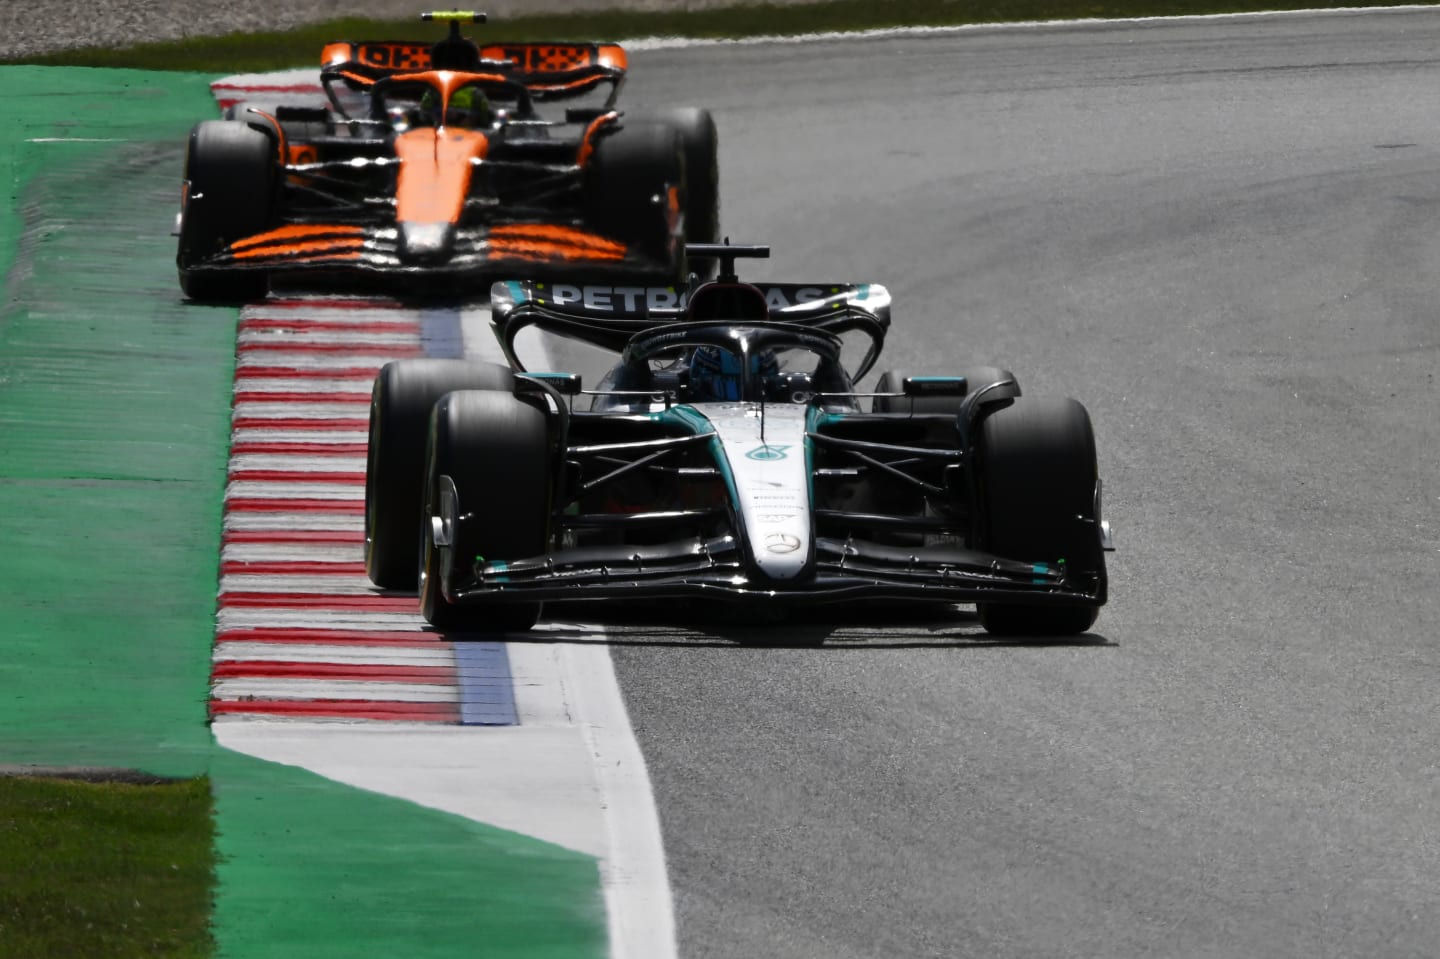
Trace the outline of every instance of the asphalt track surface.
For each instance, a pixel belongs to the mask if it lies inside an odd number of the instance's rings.
[[[1145,24],[637,54],[628,101],[709,104],[720,121],[725,228],[737,240],[773,244],[770,278],[883,281],[896,296],[889,366],[941,373],[973,360],[1012,367],[1028,394],[1073,394],[1092,410],[1119,552],[1111,560],[1113,598],[1092,634],[1076,644],[992,643],[965,614],[946,621],[848,618],[760,630],[616,626],[615,663],[657,792],[676,900],[681,955],[691,959],[848,959],[852,957],[1433,957],[1440,938],[1440,711],[1437,707],[1440,539],[1437,265],[1440,260],[1440,11]],[[738,645],[735,639],[825,643],[822,647]]]
[[[653,778],[666,836],[682,957],[1426,956],[1440,943],[1435,622],[1440,622],[1435,279],[1440,146],[1432,95],[1440,68],[1440,10],[1019,32],[635,54],[629,102],[708,104],[721,122],[726,226],[735,239],[773,244],[770,278],[883,281],[897,296],[888,366],[938,373],[978,359],[1013,367],[1030,394],[1074,394],[1092,409],[1119,551],[1111,560],[1113,599],[1090,638],[1072,645],[992,643],[970,619],[824,622],[771,629],[615,627],[615,663]],[[754,645],[826,639],[820,648]]]

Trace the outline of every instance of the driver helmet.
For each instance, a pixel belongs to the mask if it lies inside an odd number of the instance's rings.
[[[439,126],[451,126],[474,129],[482,129],[490,125],[494,115],[489,102],[482,89],[472,85],[457,89],[450,98],[448,108],[442,112],[440,95],[433,89],[427,90],[420,103],[420,110],[428,125]]]
[[[690,359],[688,382],[691,398],[702,401],[740,401],[743,397],[744,387],[740,355],[712,346],[702,346],[695,349]],[[750,356],[749,361],[752,382],[758,383],[763,378],[779,373],[778,361],[771,350],[763,350]]]
[[[483,90],[476,86],[472,85],[460,88],[452,95],[447,116],[447,124],[475,129],[488,127],[493,119],[493,113],[490,103]]]

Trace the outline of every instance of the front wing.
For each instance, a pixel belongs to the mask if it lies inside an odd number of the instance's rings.
[[[443,569],[448,601],[455,604],[501,602],[700,599],[772,605],[801,605],[882,601],[904,601],[951,605],[984,602],[1100,606],[1106,601],[1104,581],[1083,584],[1069,579],[1063,566],[1007,560],[960,546],[900,547],[817,538],[813,575],[791,582],[771,580],[755,574],[737,539],[728,535],[707,539],[693,537],[650,547],[561,549],[526,561],[478,563],[468,576],[454,576],[455,569]]]
[[[625,243],[575,226],[541,222],[510,222],[458,228],[446,256],[422,260],[402,255],[399,229],[393,226],[357,224],[291,224],[239,240],[189,270],[195,274],[255,271],[277,276],[305,273],[455,277],[492,279],[498,275],[544,275],[553,270],[567,275],[652,275],[669,278],[674,266],[647,256]]]

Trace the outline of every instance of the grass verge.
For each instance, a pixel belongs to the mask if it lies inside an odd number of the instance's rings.
[[[209,924],[215,862],[211,790],[208,779],[160,780],[0,776],[0,954],[12,959],[51,959],[62,956],[198,959],[214,953]]]
[[[497,20],[472,30],[471,35],[484,40],[585,39],[621,40],[655,36],[720,39],[759,35],[792,35],[821,31],[858,31],[903,26],[934,26],[1099,18],[1156,17],[1303,9],[1331,9],[1390,5],[1379,0],[1005,0],[888,0],[829,0],[798,5],[749,4],[704,11],[627,12],[622,10]],[[289,68],[315,64],[323,43],[340,39],[421,39],[440,35],[436,27],[414,20],[378,20],[350,18],[329,21],[286,32],[197,37],[118,48],[85,48],[9,60],[0,63],[128,68],[228,73]]]

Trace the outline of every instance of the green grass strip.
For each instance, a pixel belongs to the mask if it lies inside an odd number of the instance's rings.
[[[12,959],[53,959],[66,956],[186,959],[211,956],[214,946],[208,926],[214,865],[211,786],[206,778],[148,784],[0,776],[0,954]]]
[[[129,767],[172,776],[208,774],[214,787],[219,858],[213,873],[186,873],[187,895],[215,905],[212,932],[224,959],[347,959],[359,955],[446,959],[485,954],[542,959],[598,959],[606,953],[606,917],[595,858],[214,747],[205,720],[235,348],[236,311],[185,304],[176,286],[172,227],[187,131],[194,120],[217,113],[205,76],[4,66],[9,96],[0,100],[0,177],[11,198],[0,217],[0,264],[8,294],[0,313],[0,617],[5,646],[0,658],[0,757],[7,763]],[[171,952],[154,936],[136,948],[75,929],[75,875],[103,884],[106,895],[127,887],[107,877],[113,847],[130,849],[151,827],[90,813],[90,836],[73,844],[94,854],[94,864],[67,858],[64,875],[40,869],[35,855],[0,846],[0,895],[0,941],[0,957],[190,956],[205,951]],[[34,813],[0,800],[0,827],[12,841],[32,841]],[[90,935],[82,946],[61,940],[66,935]]]
[[[457,816],[335,783],[313,773],[219,750],[212,766],[220,828],[219,888],[214,923],[224,959],[356,959],[360,957],[402,957],[406,959],[466,959],[480,956],[513,959],[604,959],[607,949],[607,925],[598,866],[592,857]]]
[[[655,36],[721,39],[760,35],[793,35],[826,31],[859,31],[904,26],[937,26],[1099,18],[1157,17],[1304,9],[1332,9],[1390,5],[1379,0],[1092,0],[1007,0],[1003,2],[965,2],[961,0],[831,0],[799,5],[750,4],[703,11],[600,12],[498,19],[466,31],[475,39],[501,41],[545,39],[620,40]],[[334,20],[284,32],[198,37],[117,48],[84,48],[0,62],[218,72],[260,71],[314,65],[324,42],[346,39],[421,39],[441,36],[439,28],[416,19],[380,20],[351,18]]]

